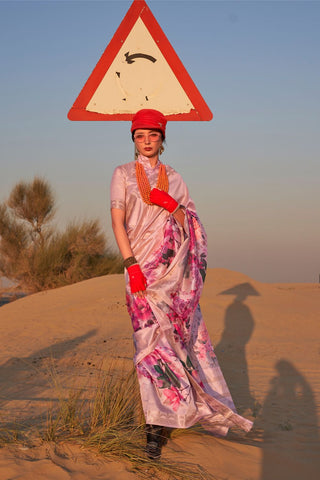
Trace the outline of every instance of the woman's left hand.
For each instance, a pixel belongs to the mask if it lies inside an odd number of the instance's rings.
[[[164,208],[171,213],[175,212],[179,206],[178,202],[166,192],[163,191],[156,188],[151,189],[150,197],[150,201],[155,204],[159,206]]]

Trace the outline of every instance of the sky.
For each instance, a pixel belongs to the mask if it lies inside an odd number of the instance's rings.
[[[320,217],[319,213],[320,171],[319,143],[320,133],[320,1],[258,1],[146,0],[149,7],[215,116],[211,122],[169,122],[167,126],[167,142],[162,161],[172,166],[184,177],[208,235],[208,267],[238,271],[262,282],[319,282],[320,266]],[[132,1],[0,1],[0,86],[1,104],[0,127],[0,201],[5,201],[15,183],[21,180],[30,181],[36,175],[46,177],[55,192],[57,204],[56,225],[61,229],[70,221],[98,218],[107,235],[109,244],[115,246],[110,222],[109,185],[115,166],[134,160],[129,122],[70,122],[67,114],[130,6]]]

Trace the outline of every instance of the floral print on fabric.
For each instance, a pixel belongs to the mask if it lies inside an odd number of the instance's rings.
[[[157,390],[157,394],[161,401],[168,411],[172,409],[175,413],[182,404],[186,402],[190,394],[190,386],[182,363],[177,357],[174,351],[168,346],[158,345],[151,354],[147,355],[142,362],[137,365],[138,378],[145,377],[150,379],[152,384]]]
[[[155,252],[153,257],[150,262],[146,263],[144,266],[144,273],[147,278],[149,283],[151,283],[162,276],[166,271],[171,264],[177,253],[181,245],[181,230],[178,226],[177,222],[170,216],[167,221],[165,226],[163,242],[160,248]]]
[[[132,320],[136,350],[135,360],[144,412],[147,423],[179,428],[184,428],[201,421],[214,432],[225,436],[229,427],[235,424],[248,431],[252,423],[236,414],[233,402],[216,358],[199,306],[199,301],[206,273],[207,260],[206,234],[196,214],[186,209],[185,233],[183,233],[173,216],[169,216],[165,225],[161,247],[155,252],[150,260],[141,267],[147,279],[146,297],[142,298],[132,295],[127,287],[127,303],[130,316]]]
[[[149,327],[157,322],[154,315],[146,298],[142,298],[127,294],[126,299],[128,312],[130,316],[132,323],[133,329],[135,332],[143,328]]]

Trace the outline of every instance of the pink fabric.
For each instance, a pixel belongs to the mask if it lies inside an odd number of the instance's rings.
[[[229,428],[236,425],[246,431],[250,430],[252,423],[237,414],[229,391],[214,353],[200,309],[199,302],[205,276],[207,250],[205,233],[181,176],[170,167],[166,166],[169,182],[169,194],[185,207],[185,223],[183,229],[168,211],[155,205],[147,205],[142,200],[136,183],[134,161],[116,168],[111,185],[111,207],[124,209],[126,213],[126,227],[133,252],[138,261],[147,280],[146,298],[139,298],[131,294],[127,277],[127,304],[133,327],[136,351],[134,359],[137,371],[146,423],[178,428],[185,428],[199,422],[218,435],[225,435]],[[140,156],[137,161],[143,162],[152,189],[156,184],[160,162],[153,170],[145,157]]]

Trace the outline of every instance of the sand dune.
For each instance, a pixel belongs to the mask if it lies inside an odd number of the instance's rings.
[[[255,421],[254,430],[245,436],[231,432],[226,439],[218,439],[208,435],[184,435],[170,441],[163,454],[200,464],[218,479],[247,480],[317,479],[320,472],[320,451],[318,421],[320,397],[319,352],[320,284],[267,284],[255,281],[242,274],[222,269],[209,269],[201,303],[201,308],[221,365],[239,412]],[[1,422],[5,424],[13,420],[32,422],[51,405],[55,398],[48,376],[49,369],[54,367],[67,389],[86,379],[103,365],[107,357],[121,358],[131,366],[133,352],[131,325],[124,301],[124,281],[122,275],[112,275],[29,296],[0,308],[0,332],[2,343],[0,354],[1,384],[0,388]],[[125,464],[119,462],[108,463],[92,454],[86,454],[74,445],[54,446],[41,446],[31,449],[10,445],[0,450],[0,478],[4,480],[15,479],[31,480],[129,479],[138,477],[126,470]]]

